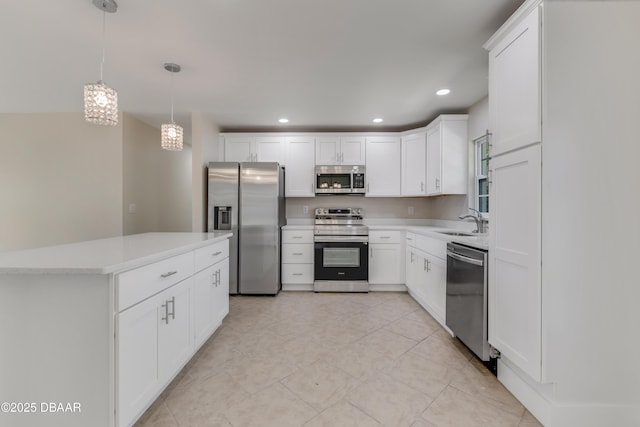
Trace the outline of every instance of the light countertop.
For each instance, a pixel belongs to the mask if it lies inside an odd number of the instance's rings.
[[[374,220],[365,220],[365,223],[368,227],[370,231],[383,230],[390,230],[410,232],[433,238],[440,240],[460,243],[484,250],[488,250],[489,245],[488,238],[488,234],[480,234],[472,236],[454,236],[438,233],[438,231],[461,231],[470,232],[475,228],[474,224],[466,222],[456,221],[427,220],[413,221],[410,220],[405,223],[402,221],[395,219],[387,221],[383,219],[376,219]],[[288,224],[281,229],[286,230],[313,230],[313,225],[312,220],[308,220],[306,224],[301,221],[297,221],[292,224]]]
[[[0,275],[5,274],[109,274],[134,268],[230,238],[233,234],[226,232],[200,233],[177,232],[173,233],[148,233],[116,237],[34,249],[0,253]]]

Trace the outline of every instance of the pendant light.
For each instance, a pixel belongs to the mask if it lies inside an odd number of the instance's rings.
[[[179,65],[172,63],[165,63],[164,68],[171,73],[171,123],[161,125],[161,147],[166,150],[173,151],[181,151],[183,148],[183,128],[174,122],[173,113],[174,106],[173,97],[173,75],[182,69]]]
[[[105,59],[105,43],[106,21],[106,12],[115,13],[117,9],[117,3],[113,0],[92,0],[95,6],[103,11],[103,22],[102,59],[100,65],[100,80],[95,83],[86,84],[84,87],[84,107],[85,121],[93,124],[114,126],[118,124],[118,120],[117,91],[103,82],[103,70]]]

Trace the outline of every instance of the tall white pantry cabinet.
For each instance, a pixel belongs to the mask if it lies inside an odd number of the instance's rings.
[[[640,39],[640,2],[548,1],[526,1],[484,47],[489,51],[490,79],[489,98],[491,143],[490,180],[491,220],[489,254],[489,342],[501,352],[497,378],[546,426],[640,426],[640,346],[638,337],[640,289],[634,259],[638,258],[640,194],[634,186],[640,179],[637,119],[640,115],[640,87],[636,76],[640,75],[640,49],[631,49]]]

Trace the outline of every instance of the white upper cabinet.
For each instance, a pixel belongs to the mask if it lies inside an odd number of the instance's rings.
[[[284,166],[285,162],[285,138],[280,136],[244,136],[224,135],[225,161],[244,162],[277,162]]]
[[[401,145],[400,138],[396,136],[391,136],[387,137],[366,137],[366,196],[400,196],[400,189]]]
[[[315,139],[312,137],[285,137],[286,147],[286,156],[285,197],[315,197],[314,187],[315,173],[314,174],[315,158]]]
[[[402,158],[401,159],[401,196],[426,196],[426,135],[424,131],[402,136],[401,141]]]
[[[467,115],[441,115],[426,127],[426,166],[426,195],[466,194],[467,190],[468,162]]]
[[[506,34],[502,33],[488,41],[484,48],[489,49],[489,75],[490,123],[492,135],[491,155],[493,156],[541,141],[541,45],[540,38],[541,14],[539,8],[534,8],[529,14]]]
[[[316,137],[316,165],[365,165],[365,136],[349,136],[345,137],[333,136]]]
[[[255,137],[224,136],[225,161],[236,162],[246,162],[253,161],[255,141]]]
[[[282,165],[285,165],[285,138],[281,137],[268,137],[257,137],[255,144],[256,161],[261,162],[276,162]]]

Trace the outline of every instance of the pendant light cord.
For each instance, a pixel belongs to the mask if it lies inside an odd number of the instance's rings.
[[[174,81],[174,76],[175,72],[173,71],[171,71],[171,83],[170,87],[171,93],[171,123],[174,124],[174,92],[173,88],[174,84],[173,79]]]
[[[106,46],[105,48],[106,40],[106,12],[107,11],[103,10],[103,21],[102,42],[102,57],[100,65],[100,80],[102,83],[103,79],[103,71],[105,60],[105,56]]]

